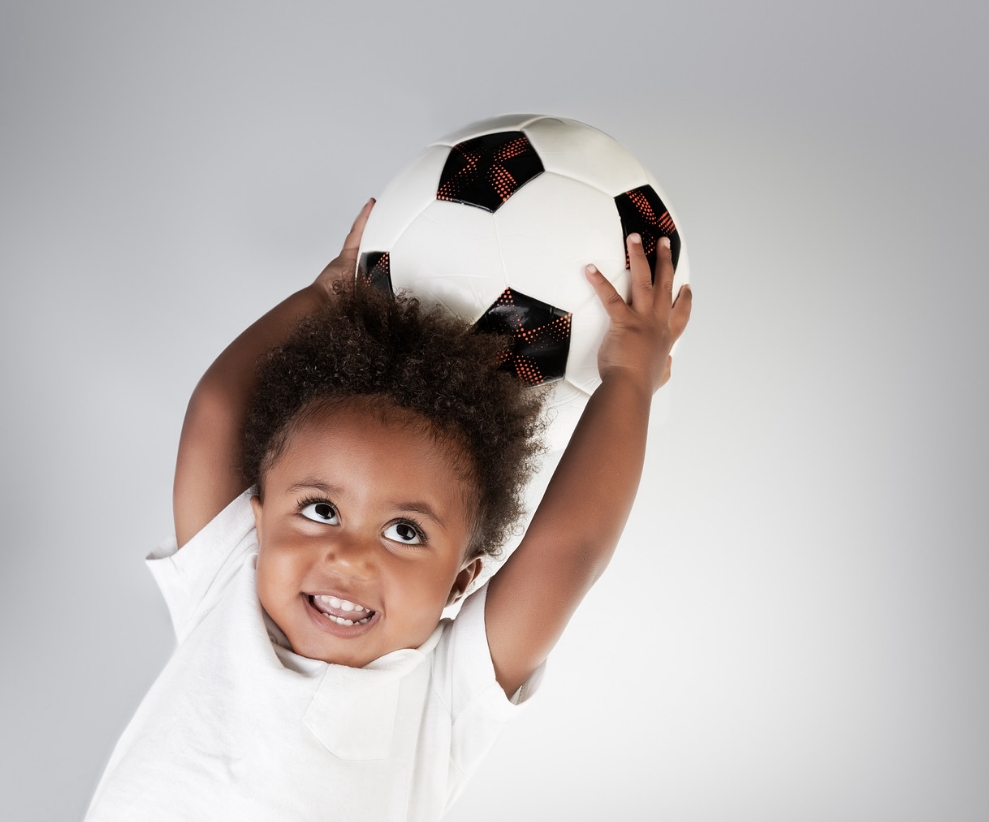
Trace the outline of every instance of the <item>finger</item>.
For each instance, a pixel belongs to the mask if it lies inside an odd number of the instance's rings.
[[[342,250],[341,257],[349,254],[356,255],[360,245],[362,235],[368,219],[375,202],[373,197],[363,207],[354,222],[350,231],[345,239]]]
[[[657,256],[656,261],[654,304],[656,308],[668,310],[672,303],[672,293],[674,273],[672,261],[670,238],[661,236],[656,245]]]
[[[632,233],[627,237],[626,244],[629,260],[631,279],[631,304],[635,309],[641,311],[652,305],[652,278],[647,257],[644,250],[641,237],[638,233]]]
[[[585,275],[591,284],[610,319],[615,320],[620,320],[629,308],[622,297],[614,287],[594,265],[588,265],[585,269]]]
[[[685,284],[680,288],[675,302],[671,310],[669,322],[670,329],[675,339],[679,338],[686,327],[690,317],[692,306],[692,290],[689,284]]]

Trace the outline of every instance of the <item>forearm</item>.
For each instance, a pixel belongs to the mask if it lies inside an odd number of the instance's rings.
[[[512,694],[547,656],[582,599],[607,567],[620,537],[638,489],[642,469],[652,391],[621,375],[606,377],[589,402],[520,545],[490,582],[486,610],[487,637],[497,678],[507,694]]]
[[[173,493],[173,503],[177,540],[180,547],[193,536],[244,488],[239,469],[241,450],[240,436],[256,386],[256,365],[263,352],[285,341],[299,320],[319,309],[328,296],[325,288],[315,284],[293,294],[259,319],[243,332],[218,356],[199,381],[188,404],[179,445]]]
[[[314,283],[290,296],[261,317],[230,343],[205,372],[194,392],[193,396],[202,391],[220,392],[230,404],[230,411],[242,423],[249,403],[256,388],[256,366],[262,354],[285,341],[300,319],[317,311],[328,298],[326,290]]]
[[[641,476],[653,389],[621,373],[607,376],[591,398],[525,535],[540,552],[548,550],[574,570],[588,588],[600,576],[614,552],[635,498]]]

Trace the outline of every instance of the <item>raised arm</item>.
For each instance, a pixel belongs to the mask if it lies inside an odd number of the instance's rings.
[[[314,312],[329,298],[332,281],[354,275],[361,236],[374,200],[364,206],[346,239],[340,255],[325,268],[314,283],[292,295],[246,329],[218,356],[199,381],[189,402],[180,438],[173,489],[173,511],[178,547],[186,543],[244,489],[239,470],[241,451],[240,435],[256,385],[255,366],[262,353],[284,341],[301,318]]]
[[[692,296],[688,285],[673,302],[673,269],[668,241],[658,247],[655,286],[639,236],[632,234],[627,240],[632,281],[632,300],[629,306],[597,269],[588,265],[587,276],[610,317],[610,328],[597,357],[602,383],[592,396],[520,545],[489,583],[486,606],[487,638],[498,682],[509,696],[515,692],[547,657],[583,597],[605,569],[619,540],[638,488],[644,456],[651,400],[654,392],[670,378],[671,348],[688,323]]]

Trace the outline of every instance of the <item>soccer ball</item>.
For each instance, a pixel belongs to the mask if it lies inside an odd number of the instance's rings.
[[[482,329],[512,334],[515,343],[502,364],[530,386],[547,386],[548,444],[552,451],[565,446],[589,397],[599,383],[596,354],[608,326],[608,317],[583,272],[593,262],[627,300],[631,294],[624,237],[639,231],[652,268],[659,237],[669,236],[675,272],[674,294],[687,279],[687,254],[665,195],[647,170],[612,138],[594,128],[572,120],[540,115],[506,115],[473,124],[433,143],[387,186],[371,213],[362,238],[357,276],[384,290],[412,292],[424,306],[439,304]]]

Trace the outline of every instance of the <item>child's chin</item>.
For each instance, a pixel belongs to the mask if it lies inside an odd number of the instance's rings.
[[[329,642],[324,638],[309,636],[297,645],[292,645],[294,653],[307,658],[329,664],[358,668],[363,667],[382,655],[367,647],[339,647],[337,643]]]

